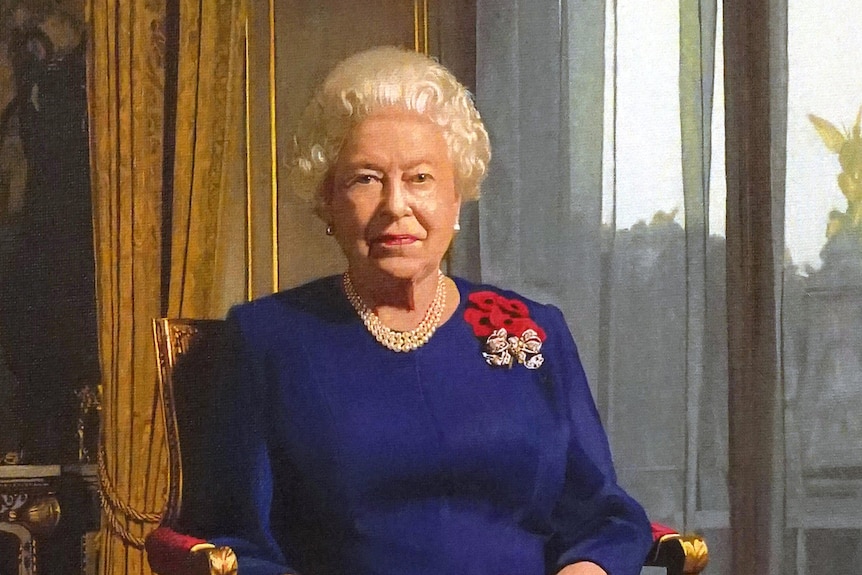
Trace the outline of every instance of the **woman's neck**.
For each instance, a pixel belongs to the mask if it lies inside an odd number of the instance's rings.
[[[399,331],[409,331],[421,322],[426,312],[436,297],[439,283],[439,271],[435,269],[420,277],[407,279],[395,278],[381,274],[364,274],[350,269],[350,278],[354,288],[364,304],[375,313],[386,326]]]

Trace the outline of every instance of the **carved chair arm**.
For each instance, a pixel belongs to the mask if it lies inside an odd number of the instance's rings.
[[[683,535],[673,529],[653,522],[653,536],[654,542],[646,561],[644,565],[666,567],[668,575],[696,575],[702,572],[708,563],[708,548],[704,539],[697,535]]]
[[[231,547],[218,547],[204,540],[179,533],[167,527],[159,527],[147,536],[145,544],[147,557],[153,571],[159,575],[237,575],[237,558]]]

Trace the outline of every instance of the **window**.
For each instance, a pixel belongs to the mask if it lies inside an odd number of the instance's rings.
[[[862,185],[862,141],[859,137],[859,113],[862,108],[862,40],[859,35],[862,13],[854,3],[837,0],[788,0],[788,118],[785,237],[784,299],[783,303],[787,493],[787,527],[794,536],[796,573],[853,572],[862,557],[862,350],[862,220],[859,215]]]
[[[713,552],[711,572],[725,573],[728,550],[727,431],[727,331],[725,297],[725,203],[723,66],[720,5],[715,15],[714,74],[705,65],[694,70],[681,69],[681,33],[681,15],[679,2],[654,3],[620,0],[607,3],[605,62],[605,118],[603,164],[604,303],[607,336],[601,344],[606,362],[599,388],[606,389],[606,423],[622,481],[645,505],[652,519],[706,533]],[[704,129],[704,139],[683,153],[683,116],[692,110],[681,110],[680,87],[681,74],[692,74],[703,90],[702,110],[693,110]],[[684,193],[684,157],[700,156],[702,193]],[[696,36],[706,49],[701,58],[709,58],[708,22],[698,13],[684,15],[700,26]],[[704,224],[687,226],[686,210],[705,216]],[[703,281],[691,281],[696,273]]]

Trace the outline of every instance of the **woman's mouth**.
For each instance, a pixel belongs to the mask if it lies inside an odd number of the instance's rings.
[[[409,245],[419,241],[416,236],[405,234],[387,234],[376,237],[374,242],[387,247],[393,247]]]

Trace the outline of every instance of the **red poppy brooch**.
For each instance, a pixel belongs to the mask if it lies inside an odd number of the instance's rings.
[[[469,295],[464,317],[471,326],[475,335],[484,341],[483,356],[490,366],[502,366],[510,368],[517,362],[529,369],[538,369],[545,360],[540,351],[547,334],[529,317],[529,311],[525,303],[519,300],[506,298],[492,291],[479,291]]]

